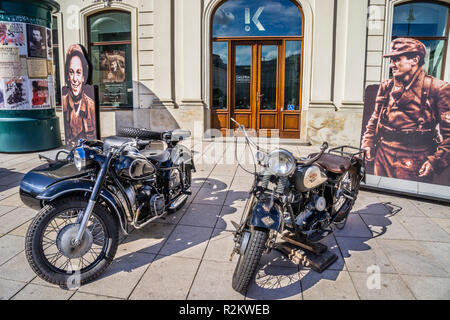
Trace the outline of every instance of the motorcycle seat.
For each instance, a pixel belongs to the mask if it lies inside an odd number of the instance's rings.
[[[321,166],[327,170],[334,173],[339,174],[346,172],[350,168],[351,164],[349,160],[347,158],[332,154],[328,153],[324,153],[315,163],[319,164]],[[309,157],[314,157],[318,153],[314,153],[309,155]]]
[[[164,162],[170,159],[170,152],[166,150],[142,150],[141,152],[147,159],[159,162]]]

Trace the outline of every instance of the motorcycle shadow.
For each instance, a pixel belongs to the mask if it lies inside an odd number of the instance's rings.
[[[231,272],[237,260],[236,256],[232,262],[228,261],[234,245],[232,233],[234,228],[231,224],[231,220],[239,222],[245,203],[248,198],[248,191],[239,191],[229,190],[229,181],[225,182],[217,178],[194,178],[192,182],[192,193],[189,197],[187,203],[177,212],[166,215],[165,219],[156,220],[141,229],[135,229],[127,236],[123,236],[113,263],[100,278],[93,282],[108,278],[108,282],[119,273],[126,272],[138,272],[147,265],[154,264],[167,257],[174,257],[191,259],[192,263],[198,263],[203,259],[225,262],[232,264]],[[170,266],[169,268],[177,269],[181,266]],[[231,276],[225,280],[231,284]],[[186,263],[180,259],[180,263]]]
[[[246,297],[252,299],[320,299],[334,297],[341,299],[357,299],[353,290],[348,288],[348,283],[351,283],[350,276],[348,270],[363,272],[369,277],[368,268],[384,262],[373,257],[377,252],[365,253],[365,251],[378,249],[373,246],[373,239],[384,235],[392,223],[390,218],[399,212],[402,208],[389,202],[372,203],[357,210],[352,211],[344,229],[336,231],[319,242],[328,246],[328,250],[337,255],[338,259],[321,274],[309,268],[292,262],[282,253],[274,250],[262,257],[259,269],[250,284],[246,293]],[[322,295],[321,291],[328,293]]]

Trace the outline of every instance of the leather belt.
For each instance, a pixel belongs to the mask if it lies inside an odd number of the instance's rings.
[[[408,129],[397,129],[393,128],[380,124],[379,132],[381,138],[386,141],[399,141],[397,142],[413,145],[425,145],[432,144],[435,137],[434,132],[430,129],[426,130]]]

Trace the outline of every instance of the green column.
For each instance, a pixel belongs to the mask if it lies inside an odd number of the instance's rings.
[[[51,35],[52,13],[59,11],[59,6],[54,0],[0,0],[0,152],[28,152],[44,150],[60,147],[61,141],[59,121],[55,111],[55,104],[54,75],[48,71],[52,66],[52,51],[47,45],[47,35]],[[35,43],[30,45],[31,37],[37,32]],[[39,42],[40,37],[44,39],[44,44],[34,45]]]

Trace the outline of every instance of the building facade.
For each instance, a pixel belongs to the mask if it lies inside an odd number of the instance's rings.
[[[176,0],[58,0],[62,10],[55,15],[54,29],[56,88],[64,85],[63,70],[65,51],[71,44],[80,43],[88,50],[93,66],[92,84],[99,86],[101,136],[113,135],[120,126],[144,127],[156,130],[179,128],[190,129],[195,135],[210,134],[228,134],[233,125],[230,118],[235,118],[259,134],[268,134],[320,144],[324,139],[334,145],[341,144],[359,146],[363,113],[365,88],[389,77],[389,61],[381,56],[388,51],[391,40],[398,36],[415,36],[427,45],[427,72],[448,82],[450,75],[448,40],[448,14],[450,1],[358,0]]]

